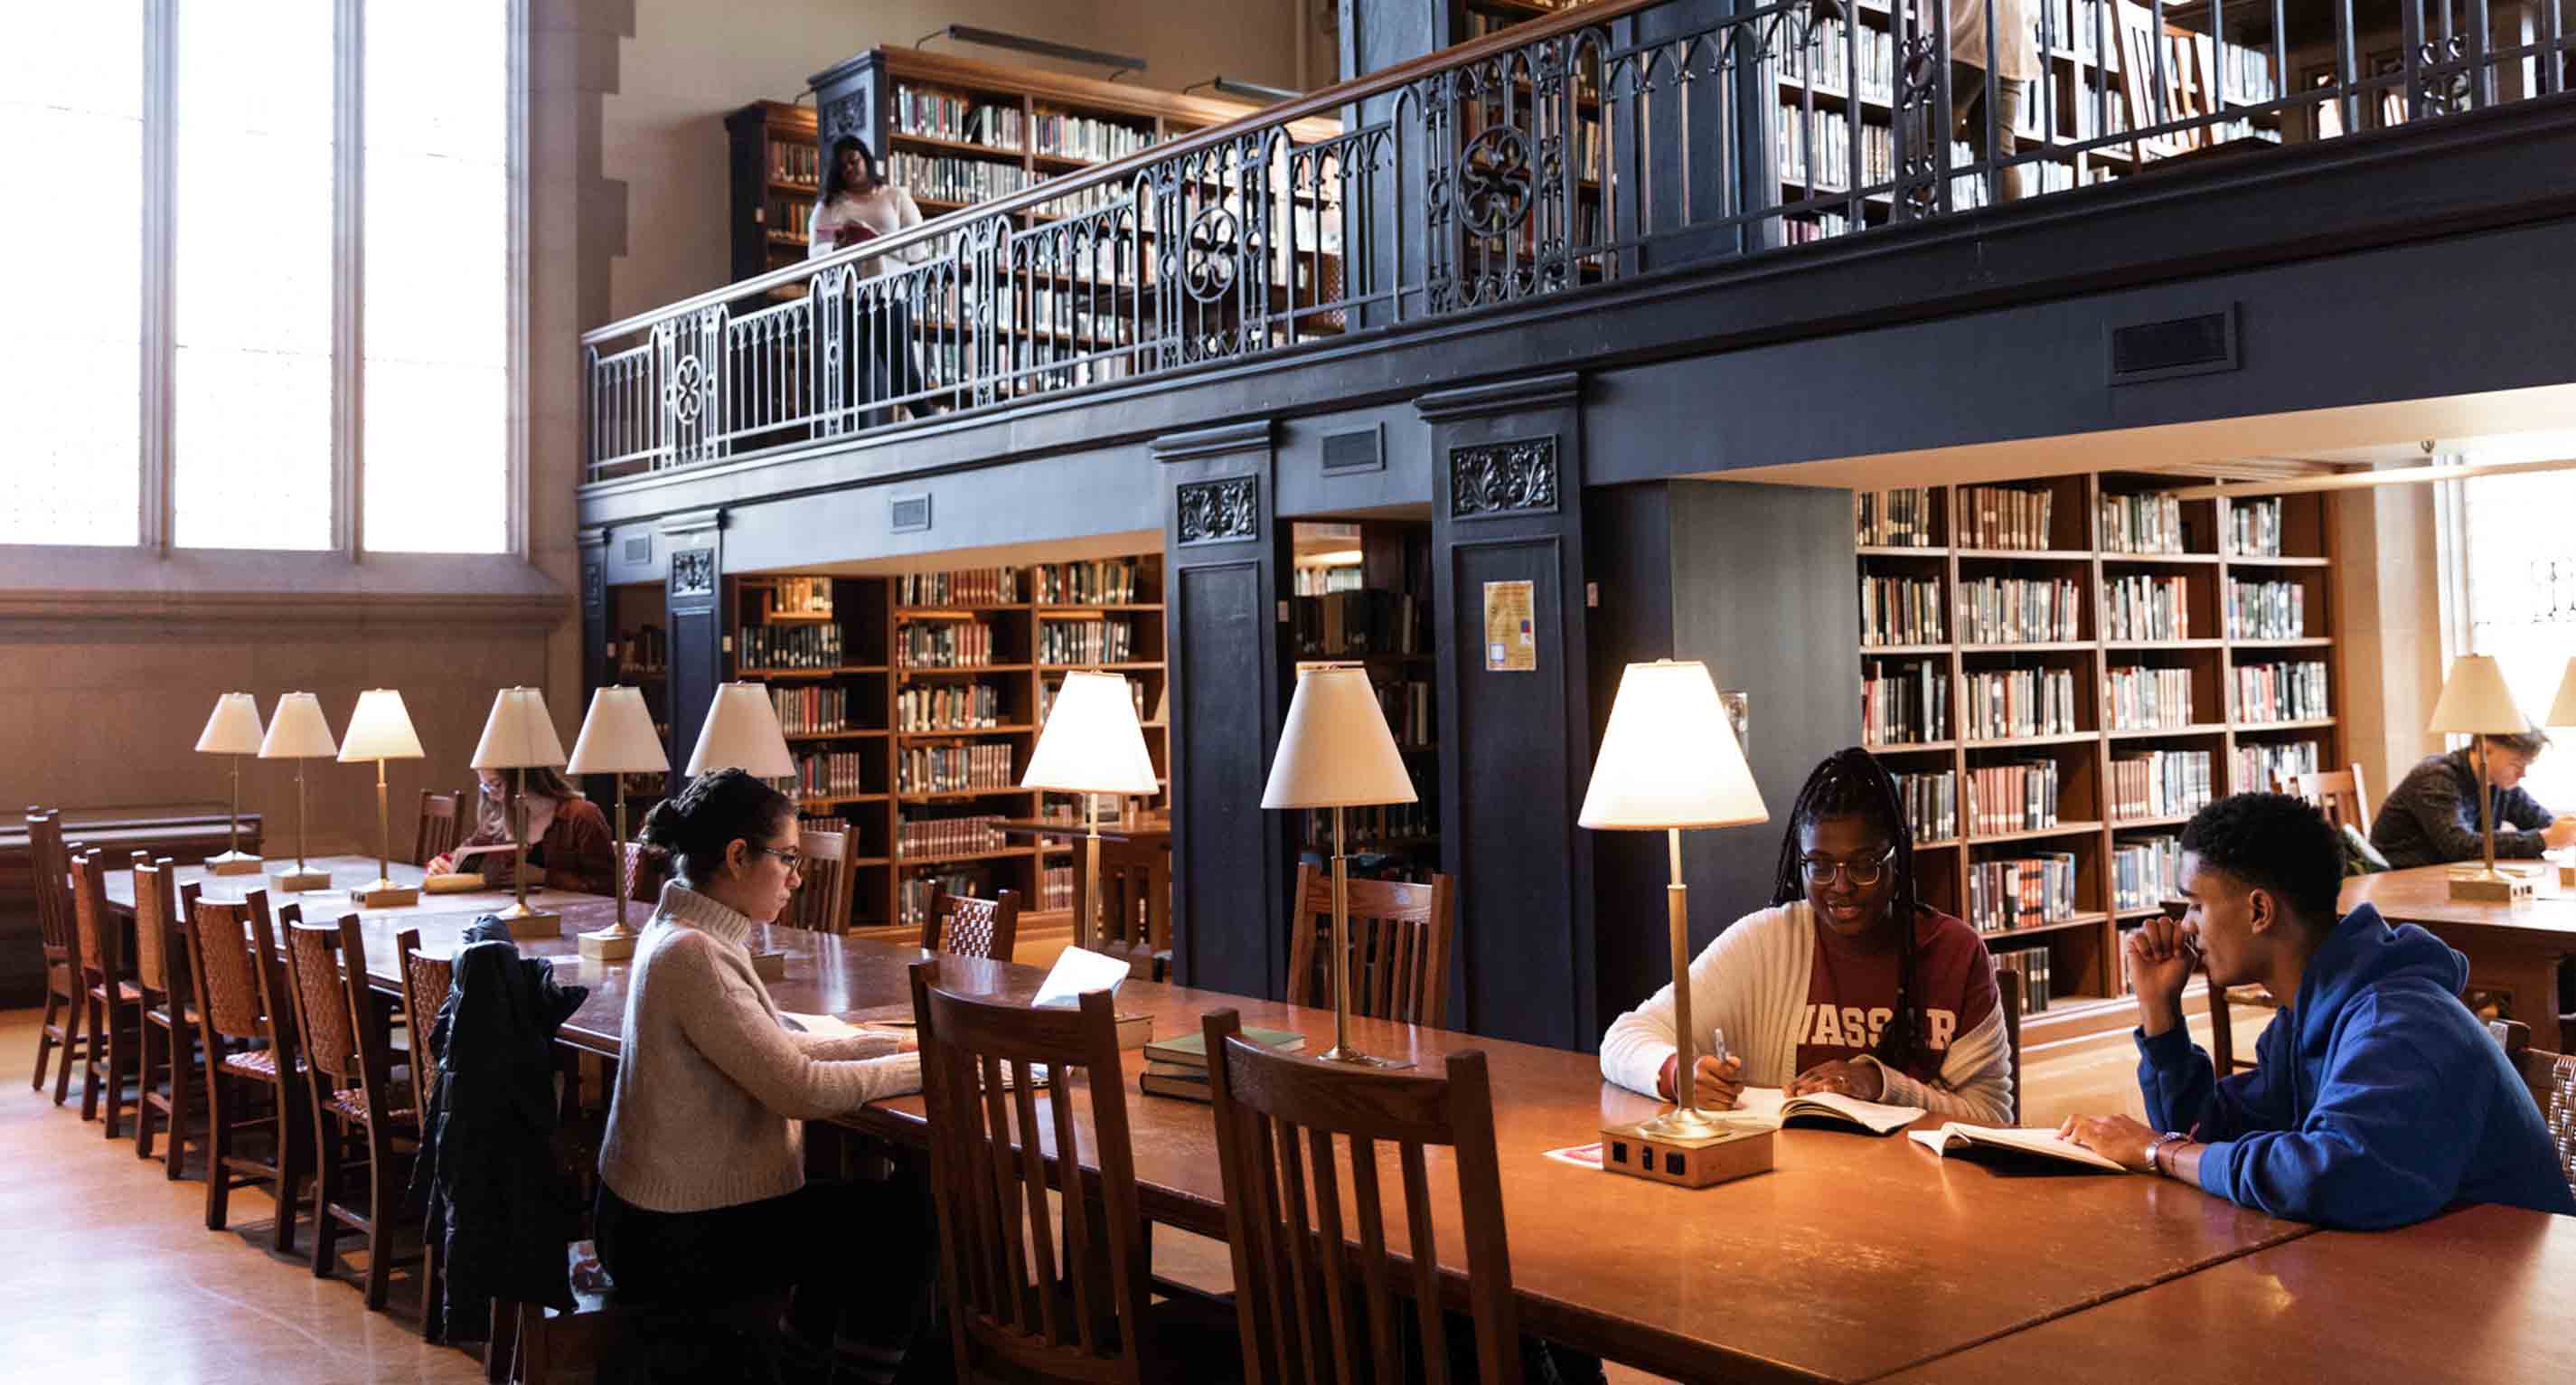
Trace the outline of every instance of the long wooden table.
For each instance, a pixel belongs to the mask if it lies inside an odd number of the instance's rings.
[[[2555,1038],[2558,1017],[2573,1008],[2559,990],[2560,960],[2576,954],[2576,892],[2559,885],[2556,861],[2543,861],[2535,900],[2517,904],[2453,901],[2448,892],[2449,866],[2434,865],[2346,879],[2339,903],[2347,911],[2361,903],[2372,903],[2389,921],[2417,923],[2469,957],[2472,986],[2510,996],[2514,1018],[2532,1024],[2537,1034]]]

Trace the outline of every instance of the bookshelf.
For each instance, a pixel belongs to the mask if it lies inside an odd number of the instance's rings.
[[[632,685],[639,689],[649,709],[657,733],[675,768],[685,764],[689,746],[674,743],[670,716],[669,673],[669,626],[665,583],[653,582],[608,585],[604,665],[595,685]],[[671,790],[668,777],[655,774],[624,775],[631,824],[641,824],[643,814]]]
[[[1365,668],[1417,793],[1417,804],[1349,809],[1346,813],[1349,850],[1375,878],[1421,880],[1440,868],[1440,794],[1434,622],[1431,607],[1431,530],[1428,521],[1370,519],[1354,521],[1300,521],[1293,524],[1289,641],[1297,668],[1322,663],[1358,663]],[[1298,816],[1292,827],[1299,854],[1328,862],[1332,853],[1330,810],[1312,810]]]
[[[810,106],[759,100],[726,116],[729,153],[731,280],[739,281],[805,260],[811,210],[820,197],[822,152],[818,144],[816,115]]]
[[[2267,788],[2280,771],[2343,764],[2336,628],[2330,602],[2332,497],[2322,494],[2176,502],[2175,478],[2112,473],[1856,494],[1856,567],[1862,616],[1863,740],[1897,776],[1916,829],[1920,898],[1977,925],[2001,963],[2049,981],[2047,1007],[2025,1020],[2026,1043],[2118,1028],[2129,1023],[2118,949],[2120,931],[2155,911],[2178,853],[2173,840],[2194,809],[2228,793]],[[2025,874],[2041,909],[2018,909]]]
[[[1166,687],[1161,556],[1144,555],[1029,565],[877,575],[763,574],[729,578],[732,677],[767,684],[799,766],[798,809],[807,826],[854,833],[853,935],[898,942],[917,936],[920,909],[937,883],[984,896],[1003,888],[1021,892],[1023,940],[1071,933],[1071,846],[1002,837],[997,821],[1049,816],[1075,821],[1074,799],[1016,787],[1065,671],[1096,667],[1125,674],[1136,688],[1149,753],[1169,786],[1169,728],[1156,714]]]

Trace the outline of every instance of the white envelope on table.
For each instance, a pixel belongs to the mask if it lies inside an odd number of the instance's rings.
[[[1073,1008],[1078,1006],[1080,994],[1090,991],[1114,991],[1130,974],[1130,963],[1126,960],[1075,947],[1067,947],[1059,957],[1032,1002],[1032,1007]]]

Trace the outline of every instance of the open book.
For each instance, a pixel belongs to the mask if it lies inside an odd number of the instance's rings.
[[[2097,1153],[2060,1138],[2055,1130],[2042,1128],[1995,1128],[1951,1122],[1933,1130],[1914,1130],[1909,1137],[1939,1155],[1976,1150],[1999,1150],[2027,1156],[2063,1161],[2115,1173],[2130,1172],[2121,1165]]]
[[[1779,1088],[1747,1087],[1742,1090],[1736,1109],[1738,1119],[1778,1126],[1795,1119],[1808,1119],[1867,1130],[1881,1136],[1904,1127],[1926,1114],[1924,1108],[1869,1102],[1841,1094],[1814,1093],[1792,1098]]]

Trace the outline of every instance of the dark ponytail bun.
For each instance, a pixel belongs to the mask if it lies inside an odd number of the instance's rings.
[[[703,773],[688,783],[679,794],[661,801],[647,814],[637,837],[645,856],[688,883],[711,880],[723,866],[729,844],[739,839],[761,844],[793,810],[793,804],[775,788],[737,767]]]

